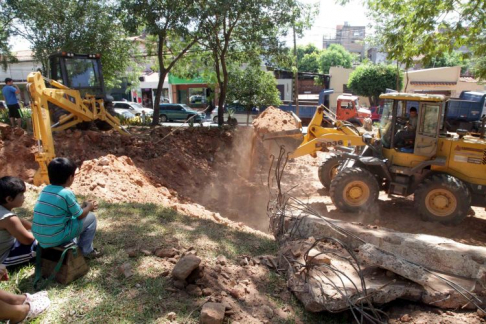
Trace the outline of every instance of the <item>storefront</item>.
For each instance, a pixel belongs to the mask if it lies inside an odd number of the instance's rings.
[[[140,88],[137,90],[131,90],[132,101],[140,103],[145,107],[149,108],[153,108],[154,103],[159,80],[159,73],[150,73],[152,74],[147,74],[142,77],[142,81],[140,83]],[[164,82],[162,92],[161,103],[170,102],[171,94],[169,82],[167,77]]]
[[[208,84],[202,78],[186,79],[179,78],[169,73],[169,82],[172,92],[172,102],[174,102],[186,104],[193,108],[205,108],[208,104],[208,99],[206,95],[207,94]]]

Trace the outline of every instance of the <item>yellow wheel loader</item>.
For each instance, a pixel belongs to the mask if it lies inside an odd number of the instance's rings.
[[[289,158],[295,158],[307,155],[317,157],[317,152],[328,152],[333,149],[340,149],[349,148],[353,151],[359,152],[360,148],[366,146],[363,136],[356,126],[347,121],[337,119],[337,117],[333,112],[323,105],[320,105],[317,109],[307,128],[306,134],[302,135],[302,127],[300,119],[294,114],[292,115],[297,122],[299,129],[266,134],[263,135],[263,140],[291,138],[301,141],[299,146],[289,155]],[[319,179],[324,186],[329,189],[332,178],[337,174],[338,167],[342,158],[340,154],[331,153],[318,168]],[[332,124],[331,128],[326,126]]]
[[[118,118],[114,117],[111,103],[112,99],[106,96],[101,66],[100,56],[95,54],[83,55],[64,52],[50,55],[51,79],[46,78],[39,72],[31,72],[27,78],[27,85],[31,99],[32,116],[34,136],[38,143],[39,149],[35,156],[36,161],[40,164],[34,178],[34,184],[38,185],[49,182],[47,166],[55,156],[54,144],[52,136],[52,131],[61,131],[74,126],[82,126],[94,122],[102,130],[113,128],[123,134],[129,134],[120,124]],[[52,120],[56,121],[53,125]]]
[[[414,202],[417,210],[424,220],[437,221],[447,224],[457,224],[466,217],[471,206],[486,207],[486,142],[483,132],[481,137],[466,136],[467,131],[458,129],[456,134],[445,131],[446,99],[443,95],[430,95],[397,93],[381,94],[380,99],[384,100],[384,109],[379,129],[378,139],[366,136],[362,138],[366,145],[360,153],[346,152],[341,155],[343,159],[330,186],[330,195],[335,206],[342,210],[354,212],[368,208],[377,202],[379,191],[383,190],[390,195],[407,196],[414,194]],[[415,127],[410,127],[410,121],[406,121],[407,114],[414,107],[418,112]]]

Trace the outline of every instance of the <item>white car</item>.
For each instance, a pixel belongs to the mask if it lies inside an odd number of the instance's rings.
[[[113,104],[115,112],[122,114],[123,111],[128,111],[137,116],[142,114],[142,111],[145,111],[146,116],[152,116],[153,114],[153,109],[144,107],[140,104],[135,102],[123,101],[113,101]]]

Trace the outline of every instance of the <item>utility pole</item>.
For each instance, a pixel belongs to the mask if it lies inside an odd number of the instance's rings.
[[[294,97],[296,108],[296,115],[299,116],[299,110],[298,91],[298,60],[296,42],[296,38],[295,23],[294,21],[293,27],[293,31],[294,51],[295,62],[294,79]]]

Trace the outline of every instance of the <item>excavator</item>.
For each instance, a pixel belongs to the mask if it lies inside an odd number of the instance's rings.
[[[38,144],[38,151],[35,155],[35,160],[39,164],[39,168],[34,176],[34,185],[49,184],[47,168],[50,161],[55,158],[55,152],[52,132],[65,130],[72,127],[87,127],[94,123],[100,130],[114,129],[123,134],[129,134],[121,125],[118,118],[114,116],[110,97],[106,95],[102,73],[101,58],[99,54],[77,54],[65,52],[50,55],[51,79],[44,77],[41,72],[30,72],[27,78],[27,87],[30,95],[32,114],[33,132]]]
[[[320,122],[328,108],[321,106],[317,109],[302,143],[289,157],[293,158],[309,154],[314,157],[318,151],[327,151],[331,148],[338,152],[333,159],[326,160],[319,168],[319,175],[322,181],[321,173],[328,172],[326,179],[330,196],[335,206],[343,211],[356,212],[368,209],[377,202],[380,189],[392,197],[414,195],[415,207],[424,220],[440,222],[444,224],[458,224],[468,215],[471,206],[486,207],[486,141],[485,130],[486,117],[482,121],[482,130],[479,137],[469,136],[466,130],[458,130],[454,133],[448,133],[445,126],[446,106],[446,96],[440,95],[399,93],[380,94],[380,99],[384,101],[384,108],[377,134],[361,134],[335,120],[335,127],[331,133],[329,128],[322,128]],[[418,112],[416,128],[412,128],[407,120],[407,114],[413,106]],[[293,130],[267,136],[267,138],[298,137],[298,132]]]

